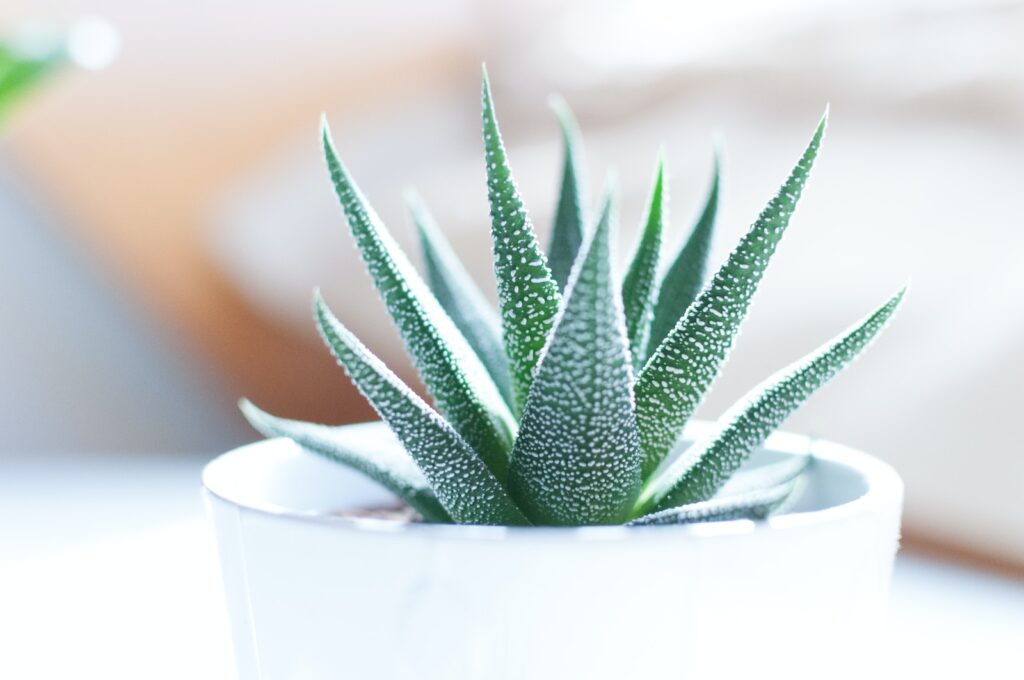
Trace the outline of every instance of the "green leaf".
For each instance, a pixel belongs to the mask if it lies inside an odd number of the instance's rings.
[[[644,474],[647,479],[659,466],[715,378],[727,357],[754,293],[773,254],[787,227],[809,174],[823,137],[828,113],[821,120],[805,152],[778,193],[769,203],[729,257],[665,339],[657,348],[640,373],[636,385],[637,412],[644,455]]]
[[[247,400],[242,400],[239,404],[241,411],[256,430],[268,437],[288,437],[303,447],[330,460],[343,464],[362,473],[380,484],[404,500],[428,522],[451,523],[451,519],[438,500],[426,479],[397,439],[375,431],[372,440],[357,436],[352,426],[335,427],[277,417],[263,411]]]
[[[501,336],[500,319],[454,252],[449,243],[418,195],[409,193],[406,198],[419,236],[429,286],[442,307],[458,328],[485,367],[507,403],[513,404],[511,381]]]
[[[758,489],[739,495],[717,498],[666,509],[645,515],[628,523],[629,526],[681,524],[742,519],[761,520],[777,511],[794,497],[801,487],[800,479],[793,479],[787,482],[770,487]]]
[[[651,327],[655,290],[655,282],[662,244],[663,226],[667,218],[667,199],[664,183],[664,160],[659,154],[654,181],[650,195],[643,229],[622,287],[622,294],[627,330],[631,351],[634,370],[638,372],[645,357]]]
[[[646,488],[638,506],[653,511],[705,500],[712,497],[755,448],[815,391],[833,377],[867,347],[885,325],[901,302],[905,292],[904,288],[862,321],[836,339],[824,345],[807,357],[778,372],[752,391],[726,413],[720,421],[726,425],[718,432],[709,435],[689,448]]]
[[[533,376],[559,306],[561,296],[542,252],[513,178],[496,119],[487,75],[484,70],[482,90],[483,129],[495,268],[506,355],[509,359],[517,413],[521,412],[532,384]]]
[[[621,523],[626,519],[639,490],[641,457],[632,396],[632,373],[623,314],[611,268],[610,243],[612,209],[610,197],[605,202],[599,224],[585,244],[567,286],[566,297],[545,350],[524,411],[510,469],[510,487],[521,508],[537,524],[572,525]]]
[[[337,320],[317,292],[315,299],[315,313],[321,334],[356,386],[392,430],[425,476],[441,504],[452,519],[459,524],[522,525],[530,524],[514,503],[501,483],[465,439],[410,389]]]
[[[465,339],[431,293],[366,200],[338,157],[325,120],[322,125],[323,146],[330,175],[359,249],[371,275],[399,331],[427,389],[435,400],[439,410],[500,479],[505,478],[515,427],[512,416],[493,381]]]
[[[659,285],[645,357],[649,357],[668,335],[701,290],[705,281],[719,201],[720,173],[719,153],[716,148],[711,184],[700,215],[689,236],[683,244],[675,258],[666,270]]]
[[[63,43],[54,45],[38,54],[23,54],[16,50],[12,46],[0,43],[0,120],[2,120],[13,104],[37,84],[52,73],[67,60]]]
[[[559,121],[563,138],[563,169],[558,203],[548,249],[548,260],[552,275],[560,291],[564,290],[584,236],[585,230],[585,200],[584,165],[582,159],[582,142],[577,123],[567,103],[562,98],[553,98],[551,105]]]

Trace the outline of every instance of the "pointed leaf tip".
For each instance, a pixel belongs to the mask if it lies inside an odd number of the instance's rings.
[[[641,434],[646,457],[645,474],[652,474],[675,443],[683,427],[705,395],[729,355],[742,322],[770,261],[790,222],[818,154],[824,131],[823,122],[818,125],[813,136],[785,181],[711,280],[701,291],[653,352],[637,378],[636,395]]]
[[[613,227],[612,199],[606,191],[601,219],[583,246],[571,274],[556,321],[534,377],[513,452],[509,482],[518,503],[535,523],[559,525],[606,524],[624,521],[638,492],[640,480],[640,451],[632,395],[632,374],[624,322],[610,256],[610,232]]]
[[[520,412],[527,398],[541,351],[548,337],[561,297],[547,260],[541,249],[512,173],[486,81],[483,90],[482,132],[484,144],[488,199],[490,208],[492,244],[504,343],[510,367],[516,411]]]
[[[663,510],[677,505],[703,501],[713,496],[764,439],[817,390],[828,382],[865,350],[886,326],[903,299],[905,288],[901,290],[849,329],[802,359],[777,372],[749,392],[721,418],[722,428],[692,445],[651,483],[645,491],[638,505],[648,511]]]

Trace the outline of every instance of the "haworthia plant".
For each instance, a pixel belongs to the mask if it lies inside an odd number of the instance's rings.
[[[276,418],[244,401],[243,411],[257,429],[269,436],[286,436],[315,453],[358,470],[406,501],[425,521],[500,525],[677,524],[742,518],[758,519],[791,506],[807,482],[808,457],[797,457],[752,470],[741,469],[750,454],[798,406],[866,348],[901,304],[903,290],[842,336],[765,382],[727,412],[711,433],[685,448],[679,433],[722,367],[769,261],[789,223],[821,143],[825,122],[823,118],[795,169],[715,275],[705,284],[704,277],[718,201],[718,160],[702,213],[687,240],[659,278],[667,188],[663,163],[659,162],[642,232],[624,280],[613,267],[615,204],[606,193],[596,225],[584,229],[577,134],[565,107],[559,110],[567,150],[556,238],[565,247],[552,245],[552,268],[570,263],[563,290],[540,248],[512,176],[485,73],[482,98],[486,174],[500,310],[490,308],[422,204],[412,201],[429,287],[419,277],[349,175],[324,126],[323,143],[330,173],[356,242],[438,410],[430,407],[352,335],[315,295],[316,320],[321,334],[347,373],[396,436],[374,447],[345,436],[345,429]]]
[[[548,249],[549,263],[553,277],[560,290],[564,289],[584,236],[586,223],[584,213],[586,204],[585,175],[582,159],[582,145],[576,121],[567,103],[563,99],[555,97],[551,103],[561,126],[563,142],[563,168],[558,201]]]
[[[640,490],[640,450],[632,391],[632,374],[624,318],[612,271],[610,251],[613,206],[610,195],[605,200],[599,223],[582,250],[568,282],[563,303],[537,371],[523,415],[520,432],[513,453],[510,482],[514,496],[529,517],[538,523],[562,525],[620,523],[626,519]]]
[[[677,439],[683,427],[700,402],[724,363],[771,257],[785,232],[811,170],[823,137],[828,114],[821,119],[808,146],[783,186],[760,215],[722,266],[657,348],[638,376],[636,386],[636,398],[644,456],[644,478],[653,474]]]

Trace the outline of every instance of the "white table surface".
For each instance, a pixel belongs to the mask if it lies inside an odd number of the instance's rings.
[[[212,538],[204,519],[197,479],[204,460],[193,456],[104,456],[82,455],[0,457],[0,677],[20,680],[69,678],[226,680],[234,678],[227,625]],[[904,553],[897,560],[885,648],[890,677],[1024,678],[1024,583]]]

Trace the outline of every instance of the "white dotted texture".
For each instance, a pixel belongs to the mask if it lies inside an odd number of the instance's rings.
[[[401,498],[429,522],[451,523],[451,519],[439,502],[425,477],[405,450],[395,442],[390,447],[386,441],[376,441],[371,451],[353,447],[350,438],[345,438],[345,427],[336,427],[276,417],[263,411],[248,401],[242,401],[241,410],[253,427],[267,437],[286,437],[312,452],[361,472],[394,493]]]
[[[692,445],[653,482],[649,493],[645,490],[643,506],[654,511],[709,499],[715,494],[757,446],[812,394],[833,377],[867,347],[887,323],[903,298],[904,288],[860,323],[798,362],[778,372],[749,393],[722,417],[723,429]]]
[[[433,397],[441,413],[499,477],[504,478],[515,429],[514,420],[492,379],[465,339],[441,307],[364,197],[340,160],[324,122],[323,135],[324,151],[331,178],[360,252],[392,318],[396,325],[427,389]]]
[[[316,318],[323,337],[356,386],[392,430],[429,482],[441,504],[457,524],[524,525],[529,523],[517,507],[502,484],[469,445],[447,422],[412,391],[337,320],[318,296],[315,305]]]
[[[610,207],[606,204],[602,220],[581,252],[567,287],[566,299],[540,363],[524,412],[510,467],[510,484],[514,497],[534,523],[572,525],[622,523],[627,518],[640,487],[640,454],[632,392],[632,369],[617,284],[612,276],[610,250]]]
[[[535,370],[558,309],[561,296],[539,245],[530,219],[524,207],[510,168],[496,119],[488,82],[485,75],[482,90],[483,127],[488,195],[490,206],[495,271],[506,353],[509,359],[517,410],[521,409],[529,392]]]
[[[654,353],[638,376],[636,387],[637,411],[646,472],[655,470],[675,443],[683,427],[698,405],[726,359],[769,261],[788,226],[820,146],[827,118],[823,118],[803,155],[786,181],[715,275]]]

